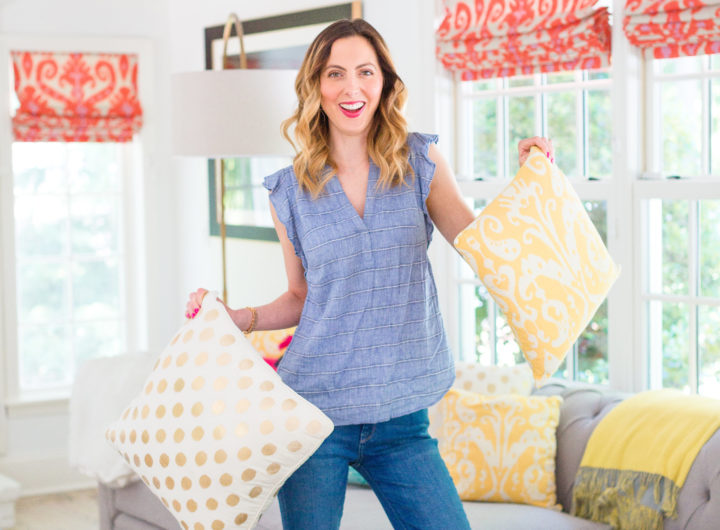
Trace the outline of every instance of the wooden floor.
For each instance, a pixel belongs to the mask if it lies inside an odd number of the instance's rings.
[[[19,498],[15,506],[16,513],[14,530],[99,530],[99,521],[96,489],[82,490],[47,495]]]

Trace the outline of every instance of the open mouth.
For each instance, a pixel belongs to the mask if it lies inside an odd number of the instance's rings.
[[[339,104],[340,107],[343,114],[349,117],[355,117],[359,115],[362,111],[364,109],[365,103],[361,101],[357,102]]]

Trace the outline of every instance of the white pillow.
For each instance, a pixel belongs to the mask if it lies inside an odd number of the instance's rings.
[[[333,429],[333,424],[321,411],[290,389],[252,347],[217,300],[216,293],[209,293],[196,317],[185,324],[159,357],[139,396],[133,400],[118,420],[107,429],[106,436],[186,530],[216,530],[228,528],[252,528],[281,485],[320,445]]]

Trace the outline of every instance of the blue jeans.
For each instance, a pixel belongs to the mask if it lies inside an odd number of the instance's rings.
[[[443,530],[464,530],[470,527],[455,487],[437,448],[437,441],[428,434],[428,415],[426,409],[381,423],[341,426],[337,427],[318,449],[286,482],[278,492],[284,530],[338,530],[342,516],[348,473],[348,465],[352,465],[369,483],[382,505],[394,529]]]

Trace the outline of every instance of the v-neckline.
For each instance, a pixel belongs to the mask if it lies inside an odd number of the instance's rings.
[[[338,196],[345,207],[349,207],[353,213],[353,221],[363,229],[367,229],[366,221],[368,213],[372,204],[372,199],[374,195],[374,191],[377,174],[377,167],[370,158],[369,162],[368,177],[365,194],[365,198],[362,216],[351,202],[340,181],[337,174],[333,176],[333,180],[337,183],[339,190]]]

